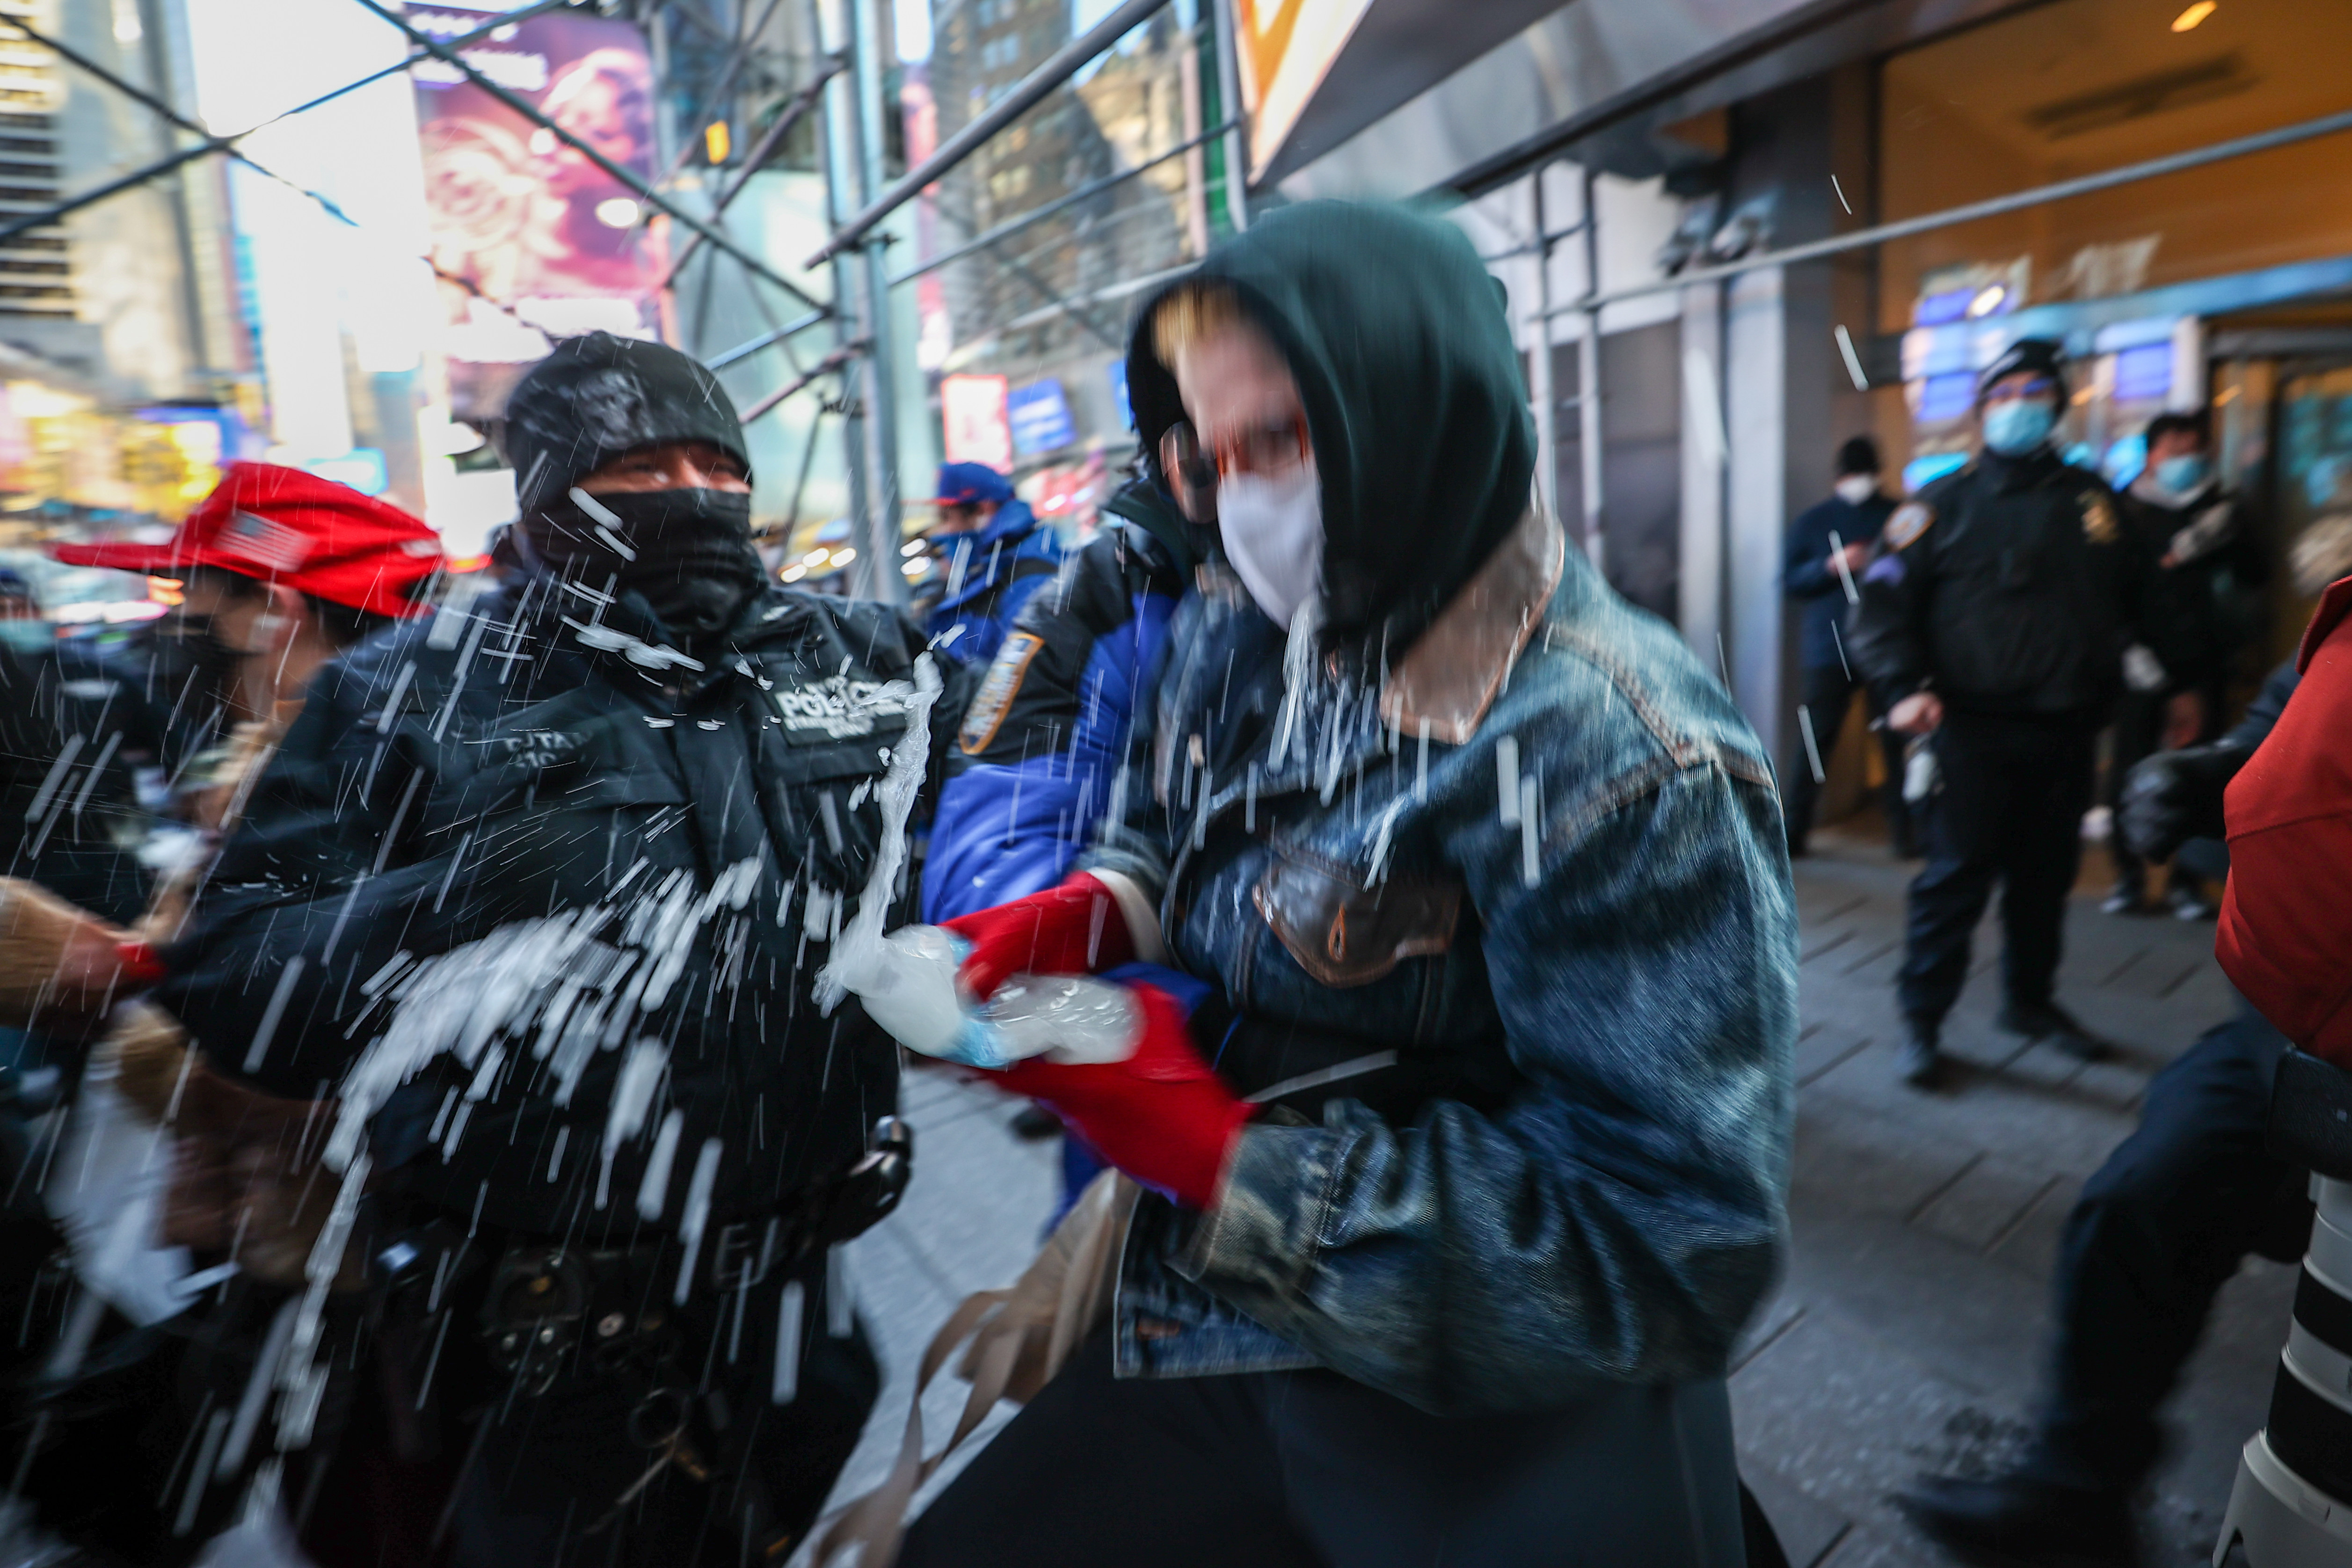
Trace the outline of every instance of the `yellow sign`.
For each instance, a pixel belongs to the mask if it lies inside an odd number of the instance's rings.
[[[1282,147],[1332,64],[1370,6],[1370,0],[1234,0],[1242,94],[1249,125],[1251,178],[1257,178]]]

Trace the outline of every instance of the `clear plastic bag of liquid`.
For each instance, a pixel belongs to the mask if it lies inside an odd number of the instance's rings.
[[[955,976],[970,945],[942,927],[909,926],[891,933],[845,978],[871,1018],[905,1047],[919,1054],[977,1068],[997,1069],[1034,1056],[1063,1063],[1122,1061],[1136,1049],[1141,1015],[1132,996],[1119,984],[1090,976],[1018,974],[1007,979],[987,1004],[974,1007],[956,986]]]

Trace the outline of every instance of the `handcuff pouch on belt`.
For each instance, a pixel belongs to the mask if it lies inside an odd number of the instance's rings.
[[[582,1350],[599,1369],[652,1374],[677,1352],[676,1331],[666,1310],[679,1266],[677,1242],[667,1237],[630,1248],[588,1248],[541,1239],[517,1240],[497,1260],[480,1312],[480,1328],[491,1360],[526,1398],[545,1394]],[[810,1256],[858,1236],[895,1210],[911,1173],[912,1130],[894,1116],[877,1121],[874,1145],[856,1163],[814,1187],[789,1211],[717,1226],[702,1253],[694,1286],[722,1297],[757,1288],[778,1268],[794,1268]]]

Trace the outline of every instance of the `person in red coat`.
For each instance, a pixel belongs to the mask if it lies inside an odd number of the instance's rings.
[[[2217,936],[2217,956],[2232,983],[2295,1046],[2343,1067],[2352,1067],[2352,945],[2343,910],[2343,890],[2352,877],[2352,750],[2343,742],[2352,721],[2352,576],[2330,585],[2304,636],[2297,659],[2302,681],[2270,737],[2231,783],[2225,801],[2231,867]]]

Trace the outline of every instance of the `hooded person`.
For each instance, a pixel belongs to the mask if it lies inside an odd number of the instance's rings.
[[[147,697],[124,662],[59,679],[49,730],[65,747],[33,763],[53,784],[55,836],[32,824],[26,869],[47,886],[0,879],[0,1018],[37,1031],[9,1087],[32,1084],[40,1058],[79,1076],[64,1136],[97,1179],[22,1187],[27,1200],[0,1209],[0,1300],[31,1327],[55,1284],[13,1266],[30,1230],[44,1258],[65,1239],[78,1285],[137,1326],[121,1329],[113,1316],[83,1364],[29,1394],[42,1434],[21,1457],[23,1486],[51,1527],[132,1561],[168,1561],[176,1498],[161,1503],[167,1431],[187,1436],[163,1387],[204,1358],[156,1322],[177,1310],[151,1297],[116,1238],[118,1216],[151,1201],[158,1248],[205,1239],[218,1252],[233,1238],[243,1275],[293,1285],[332,1204],[331,1184],[313,1181],[299,1149],[316,1106],[255,1094],[200,1069],[175,1019],[133,996],[161,975],[150,945],[176,934],[211,854],[320,668],[369,637],[418,613],[445,563],[439,539],[422,521],[383,500],[297,469],[239,462],[166,541],[56,545],[59,560],[174,580],[182,595],[166,643],[215,646],[215,710],[203,720],[218,739],[182,763],[160,812],[149,814],[108,763],[133,748]],[[50,853],[84,805],[137,827],[136,859],[161,869],[141,911],[104,900],[86,910],[64,903]],[[17,1117],[39,1107],[37,1097],[18,1091],[0,1110],[0,1147],[13,1163],[29,1149]],[[125,1142],[165,1157],[143,1163],[153,1184],[110,1179],[104,1150]],[[77,1041],[103,1026],[84,1068]],[[36,1329],[32,1355],[49,1354]]]
[[[377,1379],[388,1429],[355,1428],[347,1444],[380,1458],[415,1506],[349,1515],[361,1535],[327,1555],[335,1510],[315,1510],[311,1553],[321,1562],[428,1555],[436,1518],[457,1563],[514,1568],[572,1559],[669,1564],[782,1554],[807,1527],[861,1428],[878,1379],[832,1249],[889,1210],[907,1173],[893,1047],[853,1002],[828,1007],[814,985],[845,923],[862,930],[896,889],[887,864],[961,704],[963,676],[925,656],[923,634],[887,606],[824,597],[764,580],[748,537],[749,464],[732,403],[705,369],[667,346],[595,334],[558,345],[511,393],[504,440],[519,473],[518,568],[492,592],[368,643],[322,672],[223,855],[160,994],[223,1077],[270,1095],[334,1101],[319,1119],[384,1305],[331,1293],[318,1375]],[[299,1409],[272,1405],[275,1435],[251,1446],[303,1470],[333,1458],[337,1382],[312,1431]],[[449,1471],[432,1454],[471,1455],[446,1500]]]
[[[1175,616],[1161,670],[1138,711],[1112,810],[1072,879],[1034,897],[950,922],[972,946],[961,978],[978,995],[1018,971],[1103,972],[1139,958],[1172,970],[1201,999],[1192,1015],[1147,985],[1134,1056],[1095,1067],[1024,1061],[1000,1079],[1047,1104],[1139,1184],[1106,1321],[911,1529],[906,1564],[1424,1564],[1432,1562],[1736,1564],[1742,1538],[1724,1380],[1730,1346],[1780,1266],[1792,1093],[1797,924],[1770,765],[1734,705],[1670,628],[1615,596],[1530,495],[1536,447],[1502,299],[1458,230],[1398,208],[1309,202],[1273,213],[1143,307],[1128,359],[1139,433],[1175,499],[1222,542]]]

